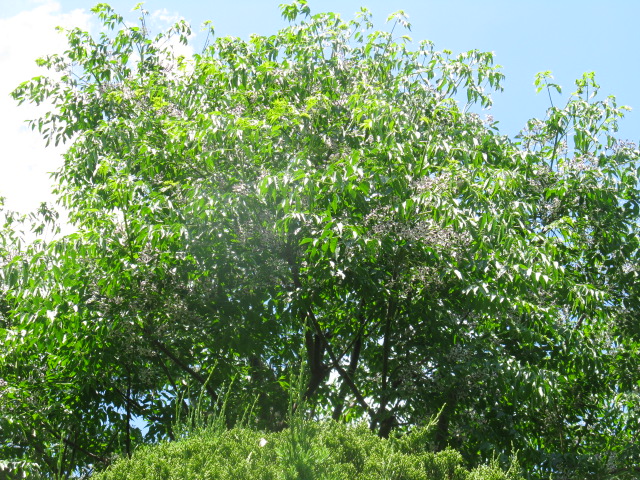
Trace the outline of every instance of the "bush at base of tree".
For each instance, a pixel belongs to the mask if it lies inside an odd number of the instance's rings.
[[[236,428],[228,430],[206,429],[188,438],[168,443],[141,448],[129,459],[118,461],[106,471],[94,476],[93,480],[206,480],[442,480],[521,480],[516,463],[507,470],[501,469],[496,462],[473,469],[466,468],[460,454],[449,449],[436,453],[431,452],[422,429],[400,438],[382,439],[364,425],[355,428],[331,421],[323,423],[306,422],[297,426],[305,431],[298,432],[294,441],[290,429],[275,433],[264,433],[246,428]]]

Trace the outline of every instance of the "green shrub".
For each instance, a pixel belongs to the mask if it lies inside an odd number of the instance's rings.
[[[321,423],[307,421],[296,424],[295,431],[288,429],[275,433],[264,433],[246,428],[235,428],[228,430],[205,428],[186,439],[141,448],[131,458],[118,461],[106,471],[94,476],[95,480],[168,480],[173,479],[214,480],[381,480],[515,480],[521,478],[515,461],[506,472],[496,462],[471,470],[465,468],[461,455],[452,449],[436,453],[428,451],[424,431],[420,429],[399,438],[382,439],[374,434],[364,425],[353,427],[334,422]]]

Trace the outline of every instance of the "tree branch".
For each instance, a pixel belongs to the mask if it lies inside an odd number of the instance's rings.
[[[198,373],[178,357],[166,346],[157,340],[151,337],[151,343],[169,358],[185,372],[189,374],[194,379],[200,383],[204,387],[211,397],[211,398],[214,403],[217,401],[218,397],[217,393],[213,387],[208,383],[208,379]],[[149,331],[145,333],[149,335]]]
[[[349,387],[360,405],[372,418],[375,417],[376,413],[367,403],[364,397],[357,387],[348,373],[341,366],[331,346],[325,337],[319,324],[312,311],[308,311],[308,317],[311,321],[317,333],[325,342],[327,350],[332,361],[333,366],[339,374],[343,380]]]
[[[351,355],[350,362],[347,371],[348,375],[353,378],[359,361],[362,344],[362,330],[359,330],[353,342],[352,341],[353,349]],[[337,404],[336,405],[332,417],[335,421],[339,419],[344,409],[344,403],[348,388],[344,380],[340,388]]]

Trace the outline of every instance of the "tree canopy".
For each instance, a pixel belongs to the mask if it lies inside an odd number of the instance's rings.
[[[0,455],[14,469],[66,476],[91,473],[144,442],[175,437],[176,416],[186,415],[200,391],[200,407],[214,409],[223,390],[229,389],[228,422],[248,413],[257,428],[277,430],[285,428],[290,373],[305,365],[304,399],[314,416],[348,422],[365,421],[380,436],[412,430],[438,415],[429,449],[457,448],[470,466],[516,453],[529,478],[634,478],[640,468],[639,411],[638,149],[615,136],[623,110],[612,96],[602,98],[593,74],[585,74],[562,106],[551,105],[542,119],[532,119],[514,139],[500,134],[496,121],[480,116],[504,78],[491,53],[438,51],[430,41],[414,42],[405,34],[411,28],[403,12],[390,15],[391,31],[376,31],[366,8],[348,22],[333,13],[312,14],[304,0],[281,7],[291,25],[271,36],[217,37],[211,26],[206,47],[191,58],[177,56],[171,44],[188,42],[189,26],[182,22],[156,36],[147,31],[144,10],[136,27],[102,3],[93,9],[105,28],[95,36],[79,29],[67,30],[68,50],[37,61],[52,73],[23,82],[12,95],[20,102],[51,102],[51,111],[31,123],[50,142],[68,144],[62,168],[54,174],[59,198],[77,232],[54,240],[21,243],[15,215],[7,216],[0,248],[2,267],[0,307]],[[561,92],[548,71],[536,76],[537,89],[562,102]],[[43,206],[36,230],[55,224],[55,215]]]

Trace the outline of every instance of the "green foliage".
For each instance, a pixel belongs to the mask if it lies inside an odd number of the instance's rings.
[[[305,469],[294,472],[287,453],[290,448],[291,437],[287,430],[277,433],[264,433],[244,428],[236,428],[226,431],[202,431],[197,435],[179,441],[141,448],[130,460],[118,461],[106,471],[93,477],[97,480],[117,479],[121,480],[174,479],[285,480],[290,478],[309,480],[381,480],[519,480],[518,466],[514,463],[508,471],[501,470],[496,464],[486,465],[470,470],[465,467],[460,454],[452,450],[433,453],[425,450],[424,445],[411,449],[413,432],[407,436],[407,441],[385,440],[375,435],[364,425],[354,428],[330,420],[325,423],[305,423]]]
[[[366,422],[382,438],[414,428],[440,413],[428,450],[457,449],[469,465],[508,459],[516,449],[530,478],[633,478],[640,466],[637,432],[639,414],[638,149],[614,136],[624,109],[611,97],[601,98],[593,74],[585,74],[563,107],[551,104],[544,119],[532,119],[516,138],[507,138],[475,112],[492,104],[488,90],[501,89],[502,76],[490,53],[437,51],[430,41],[415,44],[395,30],[411,28],[402,12],[391,15],[392,31],[375,31],[366,8],[349,22],[332,13],[313,14],[302,0],[282,8],[292,25],[270,36],[215,38],[193,59],[174,55],[171,41],[187,42],[189,27],[182,22],[154,37],[147,31],[143,9],[138,26],[131,26],[103,3],[93,9],[105,27],[96,37],[78,29],[67,30],[68,50],[38,61],[57,75],[39,76],[18,86],[13,95],[20,102],[51,102],[52,110],[30,124],[52,143],[68,142],[63,167],[56,173],[57,193],[78,232],[53,241],[21,242],[11,214],[3,228],[0,327],[0,456],[38,469],[46,476],[86,475],[132,453],[137,445],[180,437],[175,425],[216,410],[232,378],[236,386],[225,400],[229,427],[253,404],[251,426],[278,432],[287,426],[288,380],[303,362],[307,371],[303,397],[318,418]],[[302,462],[292,475],[304,475],[304,463],[321,464],[329,450],[317,449],[307,458],[301,449],[290,453]],[[535,85],[553,98],[561,91],[547,71],[537,76]],[[40,227],[54,223],[53,213],[43,208]],[[136,416],[148,423],[146,433],[134,425]]]

